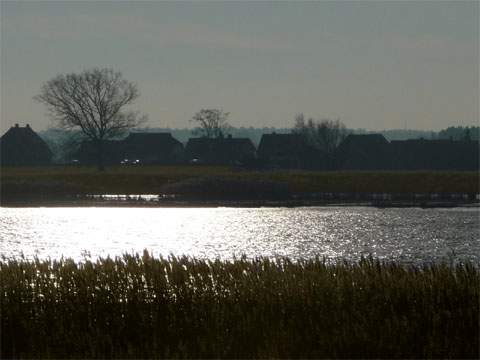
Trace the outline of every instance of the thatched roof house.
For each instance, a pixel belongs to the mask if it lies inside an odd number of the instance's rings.
[[[345,170],[372,170],[389,169],[391,166],[391,160],[389,143],[382,134],[349,134],[339,146],[335,154],[338,169]]]
[[[17,123],[15,126],[10,128],[0,139],[0,160],[2,165],[17,166],[47,165],[51,163],[52,153],[50,149],[43,139],[27,124],[25,127],[20,127]]]
[[[130,133],[128,137],[122,141],[123,150],[125,154],[125,158],[132,160],[140,160],[141,163],[148,164],[173,164],[182,163],[184,156],[184,148],[182,143],[177,140],[169,133]]]
[[[394,141],[390,142],[392,161],[392,168],[400,170],[479,170],[479,159],[480,147],[478,141],[431,140],[421,139],[409,139],[411,140]]]
[[[183,145],[169,133],[130,133],[124,140],[104,140],[103,144],[104,158],[104,163],[112,165],[114,164],[138,162],[142,164],[175,164],[183,162],[184,152]],[[97,153],[93,143],[90,141],[84,141],[76,155],[80,163],[87,164],[95,164],[97,161]]]
[[[255,147],[249,138],[234,138],[230,135],[225,138],[190,138],[187,143],[185,151],[187,161],[197,161],[204,164],[240,165],[249,160],[255,157]]]
[[[270,166],[284,168],[306,168],[317,167],[321,156],[320,152],[308,145],[303,136],[299,134],[279,134],[274,133],[270,134],[263,134],[257,152],[258,158],[262,160]]]

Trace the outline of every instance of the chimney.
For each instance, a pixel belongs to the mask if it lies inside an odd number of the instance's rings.
[[[19,124],[17,123],[15,123],[15,128],[18,128],[19,126]]]
[[[26,124],[26,128],[30,128],[30,125],[28,124]]]

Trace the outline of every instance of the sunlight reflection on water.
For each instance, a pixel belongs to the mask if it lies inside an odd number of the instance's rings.
[[[471,260],[478,262],[480,258],[479,208],[431,209],[408,208],[402,209],[380,209],[367,207],[245,208],[170,208],[80,207],[76,208],[0,208],[0,254],[9,257],[18,257],[23,253],[26,257],[57,258],[63,256],[81,260],[86,253],[93,257],[138,252],[148,249],[156,255],[182,254],[203,258],[218,258],[227,259],[244,254],[249,257],[262,256],[288,256],[294,258],[306,258],[317,256],[355,260],[361,256],[371,254],[378,258],[395,260],[406,263],[419,263],[450,259]]]

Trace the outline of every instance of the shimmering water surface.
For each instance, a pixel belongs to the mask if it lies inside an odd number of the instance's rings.
[[[243,208],[171,208],[82,207],[78,208],[0,208],[0,254],[9,257],[20,256],[46,258],[71,257],[79,261],[86,256],[114,256],[148,249],[156,255],[182,254],[203,258],[218,258],[227,259],[244,254],[249,257],[262,256],[288,256],[294,258],[308,258],[319,255],[334,259],[358,260],[362,255],[371,254],[375,257],[399,261],[403,263],[420,263],[447,260],[471,260],[478,263],[480,258],[480,210],[476,208],[463,208],[443,209],[397,208],[381,209],[369,207]]]

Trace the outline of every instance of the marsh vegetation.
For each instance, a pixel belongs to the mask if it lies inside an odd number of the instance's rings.
[[[265,258],[250,259],[240,258],[232,261],[200,260],[187,257],[153,257],[146,253],[78,262],[69,259],[49,260],[3,259],[0,263],[2,317],[1,328],[2,358],[293,358],[477,358],[479,354],[479,272],[476,264],[440,264],[417,267],[380,262],[370,258],[355,263],[343,262],[333,264],[319,258],[294,262],[285,257],[272,260]]]

